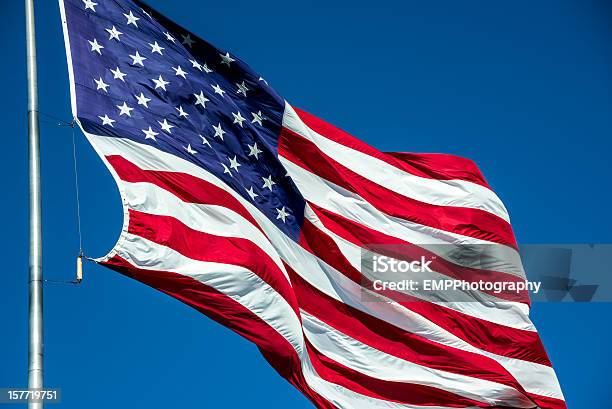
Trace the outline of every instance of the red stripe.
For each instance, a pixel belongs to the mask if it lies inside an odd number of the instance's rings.
[[[420,314],[477,347],[490,352],[515,358],[522,359],[550,366],[550,362],[536,332],[518,330],[495,324],[429,303],[419,302],[399,302],[406,307]],[[109,157],[114,167],[119,173],[122,179],[131,182],[146,182],[153,183],[170,191],[184,200],[188,199],[198,202],[226,205],[245,217],[250,215],[242,205],[230,195],[226,201],[223,195],[217,195],[218,188],[200,179],[176,172],[146,171],[135,166],[121,157]],[[352,268],[331,238],[306,221],[302,229],[302,239],[300,245],[361,285],[362,280],[361,273]],[[163,180],[166,172],[175,183],[170,184]],[[195,193],[188,191],[192,187]]]
[[[329,358],[319,351],[306,339],[306,345],[309,356],[315,370],[321,377],[329,382],[337,384],[360,394],[377,399],[412,405],[456,407],[484,407],[491,408],[487,404],[470,399],[445,390],[430,386],[418,384],[377,379],[347,367]]]
[[[240,214],[258,228],[258,224],[240,202],[227,192],[205,181],[187,174],[177,172],[155,171],[142,170],[119,156],[110,156],[109,160],[122,179],[131,182],[147,182],[152,183],[169,191],[188,202],[214,204],[226,207]],[[288,368],[285,360],[281,360],[275,363],[278,352],[274,346],[270,351],[260,348],[265,356],[278,371],[300,390],[320,408],[332,408],[333,406],[316,394],[304,383],[302,373],[297,374]],[[539,399],[540,406],[544,408],[559,409],[565,407],[564,401],[533,395],[535,400]],[[171,292],[165,291],[169,294],[191,305],[189,302]],[[216,320],[229,327],[233,327],[224,321]],[[146,283],[145,279],[134,277]],[[112,260],[105,264],[112,264]],[[146,274],[151,273],[146,270]],[[211,316],[211,312],[206,314]],[[119,258],[115,257],[115,261]]]
[[[545,351],[537,332],[517,329],[508,327],[465,314],[439,305],[423,301],[416,298],[406,300],[408,296],[404,293],[400,297],[394,296],[393,291],[384,294],[395,300],[402,299],[407,301],[397,301],[403,306],[441,327],[479,349],[500,355],[550,366],[551,363]],[[346,258],[337,245],[328,235],[320,230],[306,219],[301,230],[300,245],[359,285],[363,285],[367,280]]]
[[[441,180],[451,180],[455,179],[469,181],[490,188],[475,164],[470,160],[452,155],[430,154],[383,153],[361,141],[344,131],[302,110],[293,107],[300,118],[309,128],[321,135],[340,144],[378,159],[406,172],[420,177]]]
[[[419,246],[369,228],[309,202],[307,202],[324,226],[342,238],[362,248],[370,249],[375,253],[403,260],[417,260],[422,256],[426,257],[428,261],[431,260],[431,269],[450,278],[462,280],[469,282],[477,282],[481,280],[491,282],[523,282],[524,279],[508,273],[467,267],[458,265],[446,260]],[[493,290],[484,292],[501,299],[529,304],[529,296],[527,290],[517,293],[508,290],[497,294]]]
[[[122,180],[133,183],[144,182],[153,184],[170,192],[185,202],[216,205],[225,207],[239,214],[259,229],[262,230],[253,217],[247,210],[238,200],[225,190],[206,181],[186,173],[165,171],[148,170],[144,170],[120,156],[113,155],[105,157],[109,162]]]
[[[440,344],[399,328],[393,325],[332,298],[323,293],[311,285],[292,269],[286,265],[301,309],[314,316],[344,334],[376,349],[385,353],[416,364],[434,369],[504,384],[514,388],[521,392],[525,392],[523,388],[510,373],[497,362],[485,356]],[[372,307],[385,308],[382,303],[372,302]]]
[[[516,249],[517,245],[510,224],[501,218],[484,210],[453,206],[442,206],[422,202],[395,192],[377,184],[352,171],[321,151],[314,143],[283,127],[279,141],[279,155],[308,171],[324,179],[360,196],[375,207],[388,215],[404,219],[422,225],[470,237],[510,246]]]
[[[295,295],[290,284],[280,268],[274,262],[267,253],[251,241],[242,238],[217,236],[192,229],[173,217],[148,214],[130,209],[128,232],[174,250],[191,259],[208,262],[214,262],[242,266],[257,275],[278,292],[296,312],[299,317],[299,312]]]
[[[535,394],[532,393],[528,395],[533,401],[537,403],[538,407],[541,409],[567,409],[566,402],[560,399],[553,398]]]
[[[275,370],[305,395],[319,409],[336,409],[333,405],[310,388],[305,380],[301,367],[301,362],[295,350],[288,341],[273,328],[251,311],[231,298],[211,287],[189,277],[170,272],[138,269],[117,255],[101,264],[159,290],[183,302],[256,344],[262,354]]]
[[[415,302],[400,302],[405,306],[420,314],[477,347],[490,352],[515,358],[527,360],[551,366],[537,333],[529,331],[522,331],[498,325],[429,303]],[[216,195],[218,188],[205,181],[185,174],[174,172],[146,171],[139,168],[122,158],[114,155],[110,160],[122,179],[131,182],[149,182],[165,188],[183,199],[231,206],[233,211],[251,217],[241,203],[231,196]],[[314,254],[321,258],[356,282],[361,284],[362,280],[361,273],[353,269],[332,240],[306,221],[302,230],[303,239],[300,244]],[[163,180],[167,172],[174,182],[170,184]],[[193,187],[195,193],[186,190]]]
[[[422,172],[418,176],[441,180],[462,180],[472,182],[491,189],[475,162],[470,159],[450,154],[432,153],[384,152],[385,156],[390,156],[399,161],[417,172]]]

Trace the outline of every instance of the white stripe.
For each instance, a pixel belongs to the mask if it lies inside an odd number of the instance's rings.
[[[168,247],[160,245],[144,238],[128,233],[120,246],[116,250],[116,254],[134,266],[140,269],[171,272],[190,277],[226,295],[250,310],[288,340],[298,353],[302,355],[304,342],[300,322],[295,312],[283,298],[268,284],[256,274],[246,268],[229,264],[206,262],[191,259]]]
[[[187,161],[144,144],[140,144],[126,139],[104,137],[86,134],[101,156],[114,154],[122,156],[141,168],[147,170],[171,171],[187,173],[206,181],[227,191],[245,206],[265,232],[282,259],[312,285],[328,295],[343,302],[352,301],[352,306],[373,316],[391,323],[403,329],[448,346],[452,346],[487,356],[503,364],[510,373],[530,392],[559,399],[564,399],[552,368],[516,359],[503,357],[477,349],[419,316],[411,316],[410,312],[391,301],[372,302],[365,306],[360,300],[362,288],[350,288],[355,284],[323,261],[309,253],[285,235],[262,213],[254,206],[215,176],[203,169]],[[349,289],[342,289],[345,298],[340,297],[334,288],[340,285]],[[109,259],[114,253],[114,248],[104,257],[98,261]],[[415,332],[417,322],[424,329]],[[541,379],[533,379],[534,370]],[[112,172],[119,184],[121,180]],[[386,311],[379,311],[383,305]],[[373,298],[380,296],[372,293]],[[352,292],[356,295],[348,297]]]
[[[489,189],[475,183],[461,180],[439,180],[420,177],[404,171],[381,160],[338,143],[314,131],[303,122],[292,107],[286,102],[283,118],[283,126],[317,145],[320,150],[341,164],[364,177],[399,194],[426,203],[443,206],[453,206],[480,209],[496,215],[509,222],[509,217],[506,209],[496,194]]]
[[[120,185],[125,195],[125,199],[129,208],[155,215],[171,216],[177,219],[192,229],[223,237],[237,237],[252,241],[268,254],[285,275],[286,279],[290,281],[280,258],[276,250],[264,235],[248,221],[238,214],[227,208],[213,205],[195,204],[186,203],[171,193],[151,183],[129,183],[121,180]],[[498,302],[498,307],[504,308],[494,308],[483,306],[471,298],[465,302],[452,303],[448,301],[442,304],[447,307],[483,319],[517,328],[530,330],[534,329],[528,318],[523,313],[521,309],[524,305],[519,303]],[[322,227],[337,243],[340,239],[322,225],[311,210],[307,208],[305,214],[317,227]],[[359,258],[359,248],[347,242],[343,247],[354,246],[353,251],[346,256],[353,260],[352,254]]]
[[[409,294],[417,298],[484,320],[513,328],[535,332],[536,330],[528,315],[529,307],[522,303],[504,301],[479,292],[481,298],[491,300],[494,304],[484,305],[477,301],[475,297],[469,293],[449,291],[434,294],[437,298],[429,296],[423,291],[404,291],[403,293]],[[362,248],[346,240],[324,226],[312,209],[307,205],[305,211],[305,217],[318,229],[329,237],[338,247],[347,260],[354,268],[362,273],[366,273],[361,267]],[[442,280],[445,276],[436,272],[411,273],[411,278],[418,280],[430,279],[435,280]],[[394,279],[398,282],[406,277],[400,277],[396,275]],[[386,279],[393,282],[391,273]],[[464,301],[459,301],[458,296],[464,296]]]
[[[147,213],[173,217],[192,228],[214,234],[223,235],[224,217],[220,224],[217,219],[219,214],[207,214],[203,212],[202,205],[182,202],[180,199],[163,189],[148,183],[124,183],[124,189],[127,194],[128,205],[132,208]],[[124,258],[133,260],[136,253],[136,259],[157,262],[157,269],[177,272],[174,262],[177,253],[173,250],[158,245],[153,254],[144,252],[151,241],[128,234],[126,240],[122,242],[119,255]],[[459,385],[466,380],[461,375],[457,375],[459,384],[453,389],[452,381],[453,374],[447,374],[441,378],[448,381],[447,390],[458,393],[463,389],[469,391],[469,387]],[[197,262],[191,262],[194,267],[190,271],[210,271],[223,272],[226,266],[218,263],[204,263],[206,269],[196,269]],[[475,399],[478,394],[487,389],[495,390],[512,388],[492,383],[480,386],[480,392],[474,390],[468,397]],[[420,368],[419,373],[428,373],[436,371],[403,361],[406,367],[412,366]],[[324,353],[331,358],[347,366],[353,366],[333,355]],[[385,379],[372,373],[365,374]],[[430,322],[421,317],[423,323]],[[475,379],[471,382],[477,384],[479,380]],[[442,381],[436,386],[443,387]],[[318,344],[313,340],[316,347],[320,349]],[[356,356],[348,355],[353,359],[357,359]],[[159,248],[164,249],[165,253],[160,252]],[[245,224],[251,224],[243,219]],[[140,245],[142,241],[146,245]],[[226,235],[233,238],[233,235]],[[142,262],[136,265],[141,266]],[[422,332],[423,328],[417,331]]]
[[[126,201],[130,208],[150,214],[174,217],[187,226],[195,230],[223,237],[237,237],[249,240],[256,244],[272,258],[283,272],[288,281],[290,280],[276,251],[264,235],[248,221],[238,214],[227,208],[213,205],[209,205],[186,203],[168,191],[153,184],[141,182],[136,184],[122,181],[121,184],[126,195]],[[511,303],[498,304],[505,308],[496,308],[484,307],[475,301],[455,304],[444,303],[444,307],[450,304],[450,308],[484,319],[503,324],[509,322],[515,327],[534,330],[528,318],[517,312]],[[353,246],[350,253],[344,254],[351,259],[359,259],[359,248],[345,241],[343,247]],[[315,215],[307,208],[306,215],[317,227],[322,226],[317,220]],[[341,244],[341,239],[323,227],[325,231],[332,239]],[[355,266],[359,271],[361,266]]]
[[[511,247],[449,232],[387,215],[380,211],[358,195],[332,183],[306,170],[283,157],[279,157],[284,166],[306,200],[329,211],[377,231],[423,247],[443,258],[454,263],[468,267],[505,272],[523,278],[525,277],[518,252]],[[474,246],[478,255],[473,260],[465,256],[468,246]]]
[[[202,232],[222,237],[233,237],[245,239],[250,241],[259,247],[268,255],[284,274],[286,279],[290,281],[289,277],[276,250],[262,232],[242,216],[230,209],[222,206],[203,204],[187,203],[168,191],[154,184],[145,182],[133,183],[122,181],[121,185],[126,195],[125,199],[129,208],[149,214],[174,217],[190,228]]]
[[[312,365],[307,354],[305,354],[302,360],[302,368],[305,380],[312,389],[338,408],[343,409],[370,409],[374,408],[379,409],[452,409],[447,407],[433,406],[411,405],[387,401],[367,396],[348,389],[340,385],[329,382],[323,379],[317,374]]]
[[[281,253],[281,257],[305,280],[320,291],[334,299],[344,303],[404,330],[443,345],[482,355],[497,361],[529,392],[560,399],[564,399],[554,371],[551,367],[531,362],[502,356],[479,349],[418,314],[387,298],[360,286],[321,260],[301,248],[293,248],[291,253]]]
[[[203,262],[190,259],[171,249],[138,236],[128,234],[116,254],[138,269],[172,272],[190,277],[224,294],[251,311],[285,338],[295,350],[301,360],[302,368],[307,384],[319,394],[341,408],[421,409],[420,407],[395,403],[371,398],[351,391],[321,379],[313,368],[305,349],[301,325],[295,313],[282,297],[264,281],[250,270],[237,266],[219,263]]]
[[[532,407],[532,402],[514,388],[489,381],[467,376],[425,367],[396,357],[385,353],[360,342],[342,333],[301,309],[302,323],[305,335],[315,348],[331,359],[347,367],[374,378],[390,381],[425,385],[443,389],[461,396],[492,405],[510,405],[520,407]]]

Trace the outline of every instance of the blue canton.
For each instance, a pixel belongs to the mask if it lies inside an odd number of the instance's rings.
[[[257,207],[288,236],[297,241],[303,217],[304,200],[276,156],[285,102],[264,80],[237,57],[202,40],[139,2],[124,0],[107,1],[79,0],[64,0],[72,60],[78,118],[86,132],[97,135],[128,139],[151,146],[191,162],[212,173]]]

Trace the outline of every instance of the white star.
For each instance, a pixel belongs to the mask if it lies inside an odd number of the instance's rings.
[[[220,123],[217,126],[213,125],[213,127],[215,130],[215,137],[219,137],[222,141],[224,139],[223,136],[223,135],[227,132],[223,130]]]
[[[268,85],[267,81],[262,77],[258,77],[260,78],[258,80],[265,83],[267,85]]]
[[[155,89],[160,88],[162,88],[165,92],[166,90],[166,85],[170,83],[166,81],[165,81],[161,75],[159,75],[159,79],[152,79],[152,80],[155,84]]]
[[[168,40],[172,42],[173,43],[175,43],[175,39],[171,36],[169,32],[166,32],[164,33],[167,39]]]
[[[125,82],[124,78],[122,78],[126,76],[126,74],[120,71],[119,67],[117,67],[116,70],[109,69],[113,73],[114,79],[118,79],[124,82]]]
[[[193,155],[194,155],[198,152],[196,150],[192,149],[191,145],[189,144],[183,149],[186,149],[187,152]]]
[[[148,102],[152,100],[144,96],[145,95],[141,92],[140,96],[136,95],[135,96],[138,101],[138,104],[141,105],[146,106],[144,107],[148,108]]]
[[[173,67],[172,67],[175,71],[175,75],[183,77],[185,79],[186,79],[186,75],[184,75],[188,73],[184,72],[180,66],[180,64],[177,68]]]
[[[189,114],[184,111],[182,107],[183,106],[178,106],[180,107],[175,108],[178,112],[179,113],[179,117],[187,117]]]
[[[196,100],[195,105],[199,105],[198,104],[202,105],[203,108],[206,108],[206,102],[210,101],[204,95],[202,90],[200,93],[201,94],[192,94],[195,96]]]
[[[197,60],[193,59],[195,60],[188,60],[192,63],[192,67],[198,69],[200,71],[202,71],[202,67]]]
[[[233,177],[232,173],[231,172],[227,166],[223,163],[220,164],[223,166],[224,172],[222,173],[227,173],[231,176]]]
[[[149,43],[149,45],[152,49],[151,53],[157,53],[161,55],[163,55],[162,50],[166,49],[162,47],[160,47],[156,40],[153,44]]]
[[[141,10],[145,15],[151,19],[152,19],[152,17],[149,12],[148,13],[145,9],[141,8]]]
[[[240,111],[237,111],[237,113],[233,113],[232,111],[232,114],[234,118],[233,123],[238,123],[240,127],[244,127],[242,123],[246,120],[244,117],[243,118]]]
[[[143,57],[139,55],[138,51],[136,51],[135,55],[129,55],[132,59],[132,65],[136,65],[138,64],[144,67],[143,61],[147,59],[146,57]]]
[[[124,101],[123,105],[117,105],[120,111],[119,115],[121,116],[125,114],[126,115],[129,117],[131,117],[131,112],[134,108],[129,107],[125,101]]]
[[[230,168],[234,169],[237,173],[238,171],[238,167],[242,166],[237,160],[237,156],[235,155],[233,159],[228,157],[228,158],[230,162]]]
[[[191,37],[189,33],[185,34],[187,35],[181,35],[183,38],[182,44],[186,44],[190,49],[195,42]]]
[[[252,146],[247,144],[249,148],[250,152],[249,152],[248,156],[255,156],[256,159],[258,159],[258,155],[264,151],[259,150],[256,142]]]
[[[99,4],[89,0],[83,0],[83,1],[85,8],[86,9],[90,9],[95,12],[95,6]]]
[[[104,82],[101,77],[97,80],[94,79],[94,80],[97,86],[97,90],[98,90],[102,89],[104,92],[108,92],[107,89],[109,86],[108,84],[104,83]]]
[[[231,63],[232,62],[236,61],[230,56],[228,52],[225,53],[227,54],[219,54],[221,58],[221,64],[226,64],[229,68]]]
[[[210,73],[214,71],[208,67],[206,63],[204,63],[202,67],[203,67],[203,68],[206,73]]]
[[[268,188],[271,192],[272,190],[272,186],[276,184],[272,179],[272,177],[270,174],[268,178],[262,178],[264,182],[262,188]]]
[[[262,121],[266,118],[263,118],[263,113],[262,115],[261,111],[256,112],[258,113],[253,113],[252,111],[253,121],[252,119],[251,123],[258,123],[261,127],[262,125]]]
[[[242,81],[242,83],[236,83],[236,84],[238,88],[237,93],[239,94],[243,94],[246,98],[247,94],[247,91],[250,89],[246,86],[245,81]]]
[[[102,121],[102,125],[109,125],[114,128],[113,123],[116,122],[116,121],[110,118],[109,118],[107,114],[105,114],[104,117],[100,116],[99,117]]]
[[[151,127],[149,126],[148,130],[143,130],[141,131],[145,133],[145,139],[151,139],[155,141],[155,136],[159,134],[159,133],[153,131]]]
[[[101,51],[104,47],[97,42],[97,39],[94,38],[93,41],[88,41],[91,46],[91,50],[92,52],[96,52],[100,55],[102,54]]]
[[[254,201],[255,197],[259,196],[259,195],[255,193],[252,186],[248,189],[247,190],[246,188],[247,192],[251,198],[252,201],[253,199]]]
[[[200,134],[198,136],[202,139],[202,143],[203,145],[207,145],[212,148],[212,147],[209,142],[205,137]]]
[[[280,209],[277,208],[275,209],[278,213],[276,219],[282,219],[283,223],[287,222],[286,221],[286,217],[290,215],[285,211],[285,207],[284,206]]]
[[[118,37],[124,33],[118,31],[115,27],[114,24],[111,29],[108,29],[107,27],[106,31],[110,34],[109,40],[116,39],[118,42],[121,39]]]
[[[171,133],[170,129],[174,127],[174,125],[169,124],[165,118],[163,122],[157,121],[160,125],[162,129],[163,130],[169,133]]]
[[[225,93],[225,91],[221,89],[221,88],[218,84],[216,85],[211,85],[214,90],[214,92],[222,96],[223,98],[223,94]]]
[[[130,11],[129,14],[127,14],[123,13],[123,14],[127,19],[127,23],[128,25],[132,24],[136,27],[138,28],[137,22],[140,18],[137,17],[133,15],[132,11]]]

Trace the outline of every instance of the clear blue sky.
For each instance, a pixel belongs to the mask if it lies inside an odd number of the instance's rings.
[[[382,150],[453,153],[474,159],[509,209],[520,243],[612,242],[610,173],[612,169],[612,5],[604,0],[482,1],[300,1],[154,1],[149,4],[216,45],[232,50],[255,68],[289,101],[345,129]],[[63,408],[151,407],[194,407],[307,408],[311,405],[268,366],[251,344],[171,298],[104,268],[87,264],[84,283],[77,287],[48,284],[45,289],[46,384],[63,388]],[[0,112],[5,152],[0,164],[5,183],[2,200],[4,261],[0,289],[0,387],[27,385],[27,155],[24,14],[21,0],[0,2],[2,61],[0,68],[2,99]],[[602,407],[612,398],[609,377],[612,304],[535,304],[532,313],[558,374],[570,408]],[[47,279],[72,279],[77,246],[70,129],[41,123],[44,214],[44,268]],[[99,257],[112,247],[121,227],[120,200],[113,181],[82,135],[77,134],[85,253]],[[40,111],[70,120],[68,80],[57,2],[44,0],[37,6],[40,100]]]

